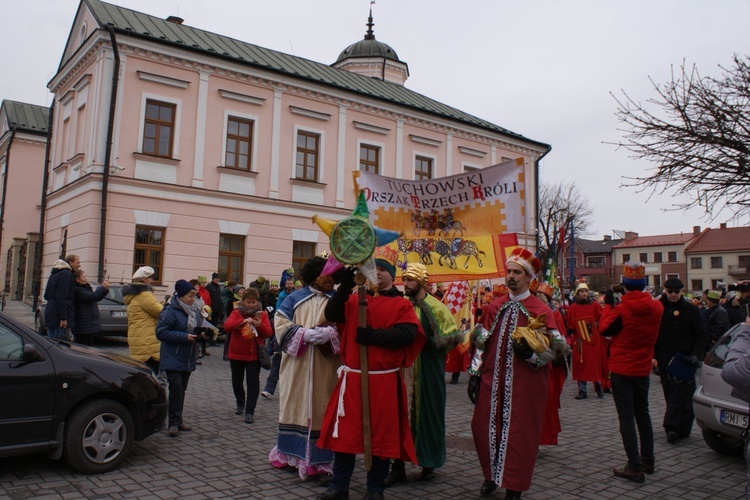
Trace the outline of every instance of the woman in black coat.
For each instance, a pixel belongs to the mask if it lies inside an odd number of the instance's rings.
[[[86,280],[85,272],[79,268],[74,274],[75,278],[74,289],[74,297],[75,319],[73,326],[73,330],[75,342],[79,344],[92,345],[94,334],[101,332],[101,325],[100,314],[97,303],[105,297],[108,293],[109,284],[106,280],[95,291]]]

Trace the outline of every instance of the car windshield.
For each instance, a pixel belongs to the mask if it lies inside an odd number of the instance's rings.
[[[108,295],[99,303],[101,304],[120,305],[124,305],[124,299],[122,291],[122,285],[110,285]],[[98,285],[92,282],[92,286],[95,290]]]
[[[705,360],[705,365],[721,369],[732,345],[740,331],[742,324],[738,324],[725,333],[713,347],[709,351]]]

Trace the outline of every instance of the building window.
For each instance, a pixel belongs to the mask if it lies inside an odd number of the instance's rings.
[[[722,283],[723,285],[723,281],[720,279],[712,279],[711,282],[711,289],[716,290],[720,289],[719,284]]]
[[[577,259],[575,258],[566,258],[566,269],[572,269],[577,267]]]
[[[292,266],[295,270],[295,276],[299,276],[299,272],[307,261],[311,258],[315,256],[316,248],[316,244],[309,242],[294,241],[293,244]]]
[[[629,262],[630,260],[630,254],[623,254],[622,259],[622,263],[625,264]]]
[[[668,262],[677,262],[677,252],[675,251],[672,251],[668,252]]]
[[[691,291],[702,291],[703,289],[703,280],[699,279],[694,279],[692,280],[691,281]]]
[[[161,284],[164,254],[165,232],[165,228],[137,225],[135,233],[134,260],[133,265],[133,273],[141,266],[151,266],[154,270],[153,279],[155,283]]]
[[[415,161],[415,180],[427,180],[433,178],[433,159],[421,156],[416,156]]]
[[[742,256],[738,256],[738,267],[744,268],[747,269],[750,265],[750,255],[740,255]]]
[[[225,281],[234,281],[239,284],[244,282],[244,271],[243,267],[244,263],[245,236],[221,234],[219,245],[219,255],[218,272],[220,280]]]
[[[691,269],[702,269],[702,258],[700,257],[694,257],[690,259],[690,263]]]
[[[646,253],[640,253],[639,256],[639,261],[643,263],[648,263],[648,254]]]
[[[147,100],[146,107],[142,153],[158,156],[171,158],[173,149],[173,135],[175,123],[176,105],[169,103],[152,100]]]
[[[297,138],[296,167],[295,174],[295,178],[314,182],[318,182],[319,157],[320,135],[303,131],[297,131]]]
[[[586,257],[587,267],[601,268],[605,267],[606,262],[605,261],[605,257],[603,256],[598,256],[596,257]]]
[[[653,278],[653,284],[655,288],[660,288],[661,286],[661,276],[659,275],[654,275]]]
[[[253,121],[251,120],[229,116],[227,124],[226,151],[225,162],[225,166],[245,170],[250,170],[251,166],[251,150],[253,131]]]
[[[654,263],[662,263],[663,253],[661,252],[654,252]]]
[[[718,269],[723,267],[723,259],[720,255],[719,257],[711,257],[711,268],[714,269]]]
[[[359,170],[375,174],[379,174],[380,156],[380,147],[364,144],[360,144],[360,157]]]

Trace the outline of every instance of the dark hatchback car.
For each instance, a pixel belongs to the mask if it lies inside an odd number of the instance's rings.
[[[107,353],[98,349],[45,338],[6,315],[0,313],[0,457],[45,453],[54,459],[64,458],[71,467],[83,473],[103,473],[117,468],[126,457],[134,441],[141,440],[164,428],[167,409],[166,394],[149,368],[143,364],[121,355]]]
[[[101,335],[118,336],[127,336],[127,306],[125,305],[122,292],[123,284],[110,284],[109,292],[105,298],[98,302],[102,327]],[[43,335],[46,335],[46,326],[44,323],[44,315],[46,307],[46,303],[38,305],[35,315],[35,327],[36,331]],[[91,283],[91,285],[95,290],[99,284]]]

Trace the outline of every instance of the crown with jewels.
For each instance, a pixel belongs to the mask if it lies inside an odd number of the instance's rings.
[[[386,261],[395,267],[398,259],[398,253],[397,249],[392,248],[388,245],[384,245],[375,248],[373,255],[373,259],[381,259]]]

